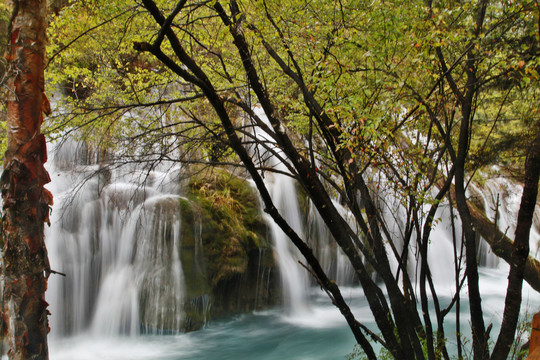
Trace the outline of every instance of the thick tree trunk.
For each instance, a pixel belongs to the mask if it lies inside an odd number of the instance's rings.
[[[525,267],[529,252],[529,248],[530,230],[533,223],[533,219],[538,191],[538,184],[540,177],[540,134],[538,134],[528,155],[525,167],[525,177],[524,186],[518,218],[511,258],[510,269],[503,319],[499,336],[495,345],[491,359],[496,360],[502,360],[506,359],[510,350],[511,346],[514,341],[517,324],[521,307],[522,295],[522,286]]]
[[[44,222],[48,221],[49,207],[52,202],[52,195],[42,186],[51,180],[43,165],[46,160],[45,138],[39,131],[43,120],[42,111],[49,112],[48,102],[43,94],[44,86],[44,74],[45,26],[46,0],[15,0],[8,30],[8,44],[7,55],[9,80],[7,85],[9,89],[7,101],[7,149],[5,157],[4,169],[0,181],[3,202],[2,225],[2,274],[4,286],[3,293],[3,330],[10,346],[9,359],[48,359],[47,335],[48,329],[47,314],[47,305],[44,296],[47,285],[46,277],[50,270],[44,240]]]

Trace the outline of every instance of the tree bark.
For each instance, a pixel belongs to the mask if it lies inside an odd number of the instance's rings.
[[[462,223],[466,256],[465,260],[471,323],[473,355],[474,360],[484,360],[489,358],[489,353],[480,295],[476,242],[476,235],[467,201],[465,190],[465,166],[468,155],[472,121],[474,117],[475,99],[479,90],[479,82],[477,76],[477,69],[479,58],[475,53],[474,45],[482,32],[487,7],[489,0],[479,0],[476,11],[476,20],[464,63],[466,76],[466,83],[461,91],[452,75],[448,70],[440,46],[436,50],[440,64],[450,87],[460,105],[461,121],[458,138],[458,150],[454,160],[455,172],[455,184],[456,204]],[[448,147],[453,146],[447,137]]]
[[[525,266],[529,251],[530,230],[533,222],[534,211],[538,192],[538,184],[540,177],[540,134],[537,134],[526,161],[524,187],[519,211],[514,243],[511,256],[510,270],[508,278],[508,284],[502,323],[501,330],[493,351],[491,359],[496,360],[503,360],[507,358],[509,351],[514,340],[522,299],[522,288]]]
[[[43,119],[42,112],[50,113],[50,108],[44,93],[44,55],[46,39],[45,31],[46,0],[15,0],[8,30],[8,45],[6,58],[8,63],[8,95],[6,103],[7,111],[7,150],[5,155],[4,170],[0,179],[3,203],[2,220],[2,276],[4,285],[3,292],[3,330],[10,347],[8,354],[10,359],[48,359],[47,332],[48,334],[47,305],[44,296],[47,285],[47,277],[50,271],[44,239],[44,222],[48,222],[49,207],[52,203],[52,194],[42,187],[51,180],[43,164],[47,161],[45,139],[40,130]]]

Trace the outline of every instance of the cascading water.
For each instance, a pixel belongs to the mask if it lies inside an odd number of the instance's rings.
[[[72,173],[74,183],[85,181],[74,191],[67,181],[53,182],[52,186],[61,209],[53,211],[52,228],[47,230],[46,236],[52,268],[67,276],[51,278],[47,298],[51,304],[51,327],[56,335],[74,334],[89,330],[99,335],[138,334],[141,330],[148,332],[180,331],[182,318],[183,276],[179,258],[180,238],[179,196],[169,192],[174,186],[169,174],[152,173],[155,185],[148,180],[143,187],[135,183],[122,182],[118,175],[103,170],[95,176],[84,179],[78,178]],[[62,160],[65,151],[76,152],[70,145],[64,145],[59,155]],[[67,173],[52,169],[53,179],[62,178]],[[108,185],[103,184],[103,173],[113,180]],[[94,170],[90,167],[78,175],[84,177]]]
[[[337,245],[328,228],[321,217],[312,201],[308,199],[307,212],[307,226],[306,235],[309,243],[312,247],[323,268],[329,277],[341,285],[350,286],[357,284],[357,279],[354,271],[347,257]],[[344,208],[335,200],[334,205],[343,217],[350,221],[351,228],[354,228],[352,218],[345,208]]]
[[[283,293],[283,303],[289,315],[296,315],[305,313],[308,308],[308,294],[309,280],[305,271],[298,262],[305,262],[304,258],[289,240],[287,236],[273,220],[266,214],[266,220],[270,229],[280,273]],[[302,220],[302,216],[298,202],[297,184],[290,176],[284,175],[288,173],[286,166],[276,157],[271,154],[265,148],[255,144],[252,153],[264,154],[261,158],[266,159],[267,165],[277,171],[268,175],[265,181],[275,206],[282,216],[300,237],[304,239],[305,224]],[[252,128],[258,138],[270,140],[270,136],[260,128]],[[268,120],[260,108],[254,109],[260,118]]]
[[[179,196],[178,170],[161,173],[157,171],[144,172],[134,167],[126,169],[107,168],[92,164],[87,152],[78,145],[66,143],[56,151],[50,171],[54,181],[51,186],[56,202],[52,218],[52,227],[47,230],[46,237],[53,270],[67,275],[63,277],[56,275],[51,278],[47,298],[51,304],[53,336],[63,336],[89,332],[95,336],[132,335],[159,333],[176,333],[184,329],[198,328],[198,321],[205,323],[212,304],[210,288],[192,284],[209,276],[202,243],[204,230],[202,221],[194,219],[189,230],[183,230],[181,203],[191,202]],[[272,233],[278,266],[284,280],[285,306],[293,313],[302,311],[307,305],[308,282],[306,275],[294,257],[298,256],[279,229],[275,228]],[[267,250],[259,248],[253,266],[257,271],[253,305],[244,305],[243,301],[249,302],[249,296],[241,301],[232,300],[220,305],[222,309],[236,306],[243,311],[262,307],[271,302],[271,292],[265,289],[273,283],[270,265],[263,265]],[[277,176],[273,194],[283,208],[286,219],[301,233],[303,225],[297,202],[295,186],[290,178]],[[189,261],[189,273],[192,292],[188,299],[182,259]],[[226,274],[234,273],[237,265],[233,252],[231,263],[224,263]],[[192,243],[183,246],[182,232],[192,233]],[[198,204],[188,210],[197,218]],[[218,286],[219,294],[227,294],[232,291]],[[200,320],[192,320],[193,312],[200,313]],[[231,281],[230,286],[241,286]],[[230,246],[223,251],[232,251]],[[275,223],[269,221],[269,228]]]
[[[428,262],[431,275],[437,287],[446,292],[455,292],[455,269],[463,273],[464,260],[459,260],[456,267],[455,258],[460,259],[463,255],[461,222],[457,209],[451,207],[447,201],[441,202],[435,215],[428,245]],[[512,239],[515,231],[516,217],[520,204],[522,187],[502,177],[495,177],[486,181],[485,188],[479,189],[473,183],[469,183],[468,192],[469,200],[476,204],[480,201],[487,217],[493,221],[496,210],[498,217],[497,225],[499,229]],[[395,192],[380,172],[371,180],[377,183],[375,192],[385,225],[393,238],[398,252],[402,252],[404,244],[399,240],[404,238],[406,211],[399,198],[395,196]],[[492,251],[489,244],[479,237],[477,244],[478,261],[480,266],[486,268],[502,268],[507,269],[506,263],[498,258]],[[416,231],[413,231],[409,242],[407,255],[408,263],[408,271],[412,278],[416,278],[418,269],[417,264],[420,258]],[[537,224],[536,229],[531,229],[531,253],[535,254],[536,244],[540,238]],[[396,272],[399,266],[395,257],[391,256],[391,265]],[[387,246],[387,253],[392,253],[391,247]],[[423,211],[427,212],[428,206],[424,206]],[[421,227],[425,219],[420,218]],[[498,195],[501,203],[497,204]],[[536,217],[540,215],[537,210]]]
[[[183,244],[180,200],[177,171],[153,172],[107,170],[96,165],[86,165],[80,158],[88,158],[88,154],[68,143],[56,153],[51,173],[53,181],[49,187],[55,195],[55,208],[46,237],[53,270],[64,273],[66,277],[51,275],[47,297],[52,308],[51,326],[53,337],[62,341],[65,335],[90,334],[90,339],[117,339],[108,348],[111,355],[88,355],[87,359],[194,359],[211,356],[204,352],[209,341],[218,348],[230,345],[229,333],[244,339],[248,332],[255,333],[248,323],[239,322],[240,331],[231,323],[217,325],[192,336],[173,337],[183,346],[182,356],[155,356],[156,352],[179,353],[168,340],[159,340],[164,350],[155,350],[154,343],[143,345],[143,350],[132,343],[123,348],[119,335],[139,335],[138,339],[146,338],[145,334],[178,333],[186,316],[186,277],[193,275],[183,271],[181,248]],[[284,325],[272,315],[252,315],[269,331],[279,331],[286,338],[291,326],[300,326],[304,329],[329,329],[326,338],[337,332],[336,327],[343,325],[342,318],[323,295],[313,297],[308,274],[298,263],[302,258],[271,219],[267,219],[274,245],[274,250],[282,281],[285,310],[293,318]],[[342,285],[355,286],[355,276],[347,260],[332,240],[328,230],[310,202],[301,208],[296,184],[291,178],[281,174],[268,174],[266,179],[276,206],[295,230],[309,242],[331,278]],[[454,281],[447,268],[453,266],[451,252],[452,237],[449,208],[443,204],[437,216],[438,222],[433,231],[429,261],[437,284]],[[513,236],[512,217],[519,203],[519,196],[502,196],[498,224],[503,231],[510,225],[506,235]],[[481,290],[488,299],[485,306],[493,306],[492,295],[501,300],[504,276],[488,280]],[[369,324],[371,316],[362,299],[361,292],[348,287],[354,311],[360,320]],[[195,236],[192,253],[199,257],[203,251],[201,235],[206,224],[198,222],[192,225]],[[52,359],[73,358],[74,354],[53,341]],[[264,354],[296,358],[289,350],[281,353],[266,349],[264,353],[251,349],[255,358],[265,359]],[[204,317],[211,305],[208,295],[190,301],[194,308],[204,308]],[[317,350],[307,357],[313,359],[328,359],[339,350],[330,347],[328,351]],[[266,286],[269,273],[258,265],[255,287]],[[384,215],[397,233],[401,225],[397,211]],[[336,342],[346,352],[353,342],[346,328],[339,329],[347,345]],[[484,191],[485,209],[494,208],[496,196]],[[532,251],[538,251],[538,222],[531,238]],[[260,339],[250,337],[232,352],[242,351],[247,343],[259,344]],[[98,344],[105,344],[104,340],[91,341],[89,345],[81,344],[87,350]],[[488,259],[484,264],[494,266],[489,258],[494,256],[486,251],[480,254]],[[313,342],[324,344],[321,339],[311,339],[309,350],[317,349]],[[109,350],[120,346],[129,357]],[[260,338],[269,339],[273,338],[266,333]],[[336,207],[346,215],[337,202]],[[265,350],[265,345],[254,345]],[[297,327],[294,333],[303,333]],[[260,258],[265,250],[259,250]]]
[[[120,237],[116,256],[112,265],[101,279],[102,286],[97,301],[91,329],[98,334],[110,334],[127,333],[134,335],[139,334],[139,324],[144,324],[144,332],[161,333],[165,331],[177,331],[181,328],[182,314],[182,301],[184,282],[179,256],[180,232],[179,206],[178,197],[171,195],[158,195],[150,198],[139,205],[132,213]]]
[[[300,314],[307,310],[308,279],[305,271],[298,262],[303,258],[296,249],[294,249],[287,236],[272,219],[268,218],[267,220],[270,227],[280,271],[283,289],[283,295],[284,305],[290,314]],[[280,174],[274,174],[274,180],[271,186],[271,194],[274,204],[283,217],[297,233],[302,238],[304,238],[304,226],[298,204],[298,195],[296,189],[296,183],[290,177]]]
[[[475,188],[475,193],[480,194],[482,201],[482,207],[485,212],[487,218],[495,222],[500,231],[506,234],[509,238],[513,239],[517,223],[517,214],[519,210],[523,188],[520,184],[513,183],[502,177],[496,177],[487,179],[482,189]],[[530,252],[534,257],[538,258],[540,243],[540,212],[537,207],[535,213],[530,236]],[[484,254],[489,254],[480,259],[481,264],[490,267],[504,266],[498,257],[492,254],[489,248],[479,253]],[[484,241],[481,246],[489,247]]]

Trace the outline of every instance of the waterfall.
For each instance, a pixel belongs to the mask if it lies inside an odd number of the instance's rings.
[[[142,185],[138,184],[138,176],[129,177],[122,172],[108,172],[109,184],[104,184],[103,171],[96,171],[96,166],[82,166],[78,169],[66,167],[70,154],[81,153],[71,144],[66,144],[58,151],[56,165],[51,171],[56,205],[53,212],[51,228],[46,230],[46,239],[53,270],[63,273],[65,277],[51,276],[47,298],[51,305],[51,326],[54,335],[76,334],[89,330],[95,334],[106,335],[173,332],[181,330],[184,282],[180,260],[180,218],[179,195],[169,192],[175,180],[168,177],[175,172],[163,173],[155,172],[144,174],[148,181]],[[72,158],[72,164],[77,164],[77,160]]]
[[[307,200],[307,214],[306,212],[307,223],[306,238],[310,246],[313,248],[314,252],[326,274],[338,284],[344,286],[352,286],[357,284],[357,279],[353,267],[341,248],[338,246],[315,206],[311,200]],[[355,228],[354,222],[350,213],[337,201],[333,201],[333,204],[341,215],[348,221],[351,228]]]
[[[50,319],[53,336],[89,333],[99,336],[175,333],[183,330],[189,311],[201,311],[203,323],[208,320],[213,301],[205,288],[194,298],[187,299],[186,277],[203,274],[204,266],[198,259],[205,255],[202,237],[205,225],[200,220],[190,224],[193,235],[192,254],[184,256],[182,250],[185,226],[182,222],[179,169],[145,171],[132,167],[125,169],[111,169],[93,164],[91,153],[79,145],[67,143],[54,152],[49,171],[53,180],[49,187],[56,197],[51,220],[53,225],[45,231],[52,269],[67,276],[51,275],[47,297],[53,315]],[[329,277],[340,285],[353,286],[357,284],[353,269],[309,199],[303,201],[294,178],[283,174],[287,169],[272,158],[273,166],[282,172],[265,174],[265,179],[276,207],[287,222],[313,249]],[[266,221],[272,239],[274,256],[280,274],[284,308],[288,315],[310,316],[310,286],[314,283],[307,271],[297,262],[305,260],[279,227],[267,216]],[[484,189],[476,189],[488,217],[492,219],[497,215],[499,228],[512,238],[522,188],[504,179],[490,179]],[[451,216],[449,205],[442,203],[438,212],[431,239],[428,262],[437,285],[454,284]],[[399,238],[403,225],[403,208],[389,191],[378,195],[384,196],[383,214],[390,232]],[[258,289],[270,286],[270,272],[258,262],[250,268],[256,274],[252,285]],[[493,255],[487,245],[479,241],[479,256],[483,266],[507,266]],[[531,235],[531,253],[538,252],[540,216],[536,213],[536,226]],[[416,248],[411,245],[409,262],[414,272]],[[346,219],[352,217],[336,200],[334,205]],[[461,237],[459,220],[453,212],[458,242]],[[183,258],[193,262],[192,270],[184,272]],[[273,250],[259,249],[257,258],[262,259]],[[256,290],[253,302],[258,307],[260,290]],[[232,293],[236,290],[222,289],[223,293]],[[494,211],[496,203],[500,193],[498,210]]]
[[[283,293],[283,303],[289,315],[305,314],[308,309],[308,297],[309,281],[306,271],[298,262],[306,263],[305,259],[294,246],[286,235],[270,216],[266,215],[266,222],[270,228],[280,274]],[[305,240],[305,226],[299,204],[299,198],[297,190],[297,184],[291,176],[286,176],[289,172],[285,165],[267,149],[259,144],[255,144],[250,151],[254,154],[263,154],[259,158],[266,162],[268,166],[277,171],[266,174],[265,182],[270,192],[274,205],[280,214],[288,223],[301,239]],[[263,130],[257,127],[253,127],[254,136],[272,142],[272,138]],[[267,122],[267,126],[271,127],[262,108],[256,107],[255,111],[260,118]]]
[[[299,263],[301,260],[305,265],[305,261],[299,252],[292,244],[287,236],[270,217],[266,220],[270,226],[280,272],[282,283],[284,305],[290,314],[298,314],[307,311],[307,301],[308,283],[307,274],[305,270]],[[298,197],[295,181],[289,177],[281,174],[273,174],[274,181],[271,186],[271,194],[274,204],[281,215],[289,224],[294,231],[302,238],[304,238],[304,225],[300,211],[298,201]]]
[[[97,334],[107,334],[128,333],[136,336],[139,332],[139,323],[144,324],[144,332],[153,333],[162,333],[166,331],[177,331],[181,328],[184,279],[179,258],[180,231],[179,206],[178,197],[170,195],[153,196],[138,206],[132,213],[120,237],[116,256],[111,267],[101,278],[102,288],[99,293],[91,329]]]
[[[475,187],[474,192],[480,195],[482,202],[482,206],[487,218],[496,223],[500,231],[504,233],[513,240],[517,224],[517,215],[519,210],[523,188],[521,184],[514,183],[503,177],[495,177],[487,179],[481,190]],[[538,207],[535,210],[533,224],[530,235],[530,252],[533,256],[538,257],[540,242],[540,211]],[[491,253],[488,245],[484,242],[481,243],[489,249],[480,252],[486,255],[480,259],[483,265],[490,267],[504,266],[498,257]]]

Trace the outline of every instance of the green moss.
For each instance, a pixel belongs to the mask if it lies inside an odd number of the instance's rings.
[[[248,264],[248,252],[255,248],[269,248],[270,245],[266,237],[266,226],[261,215],[258,200],[253,190],[248,182],[223,170],[213,169],[212,173],[192,177],[189,183],[189,189],[188,198],[200,206],[200,220],[204,225],[202,232],[202,240],[205,253],[208,258],[214,260],[208,264],[208,270],[211,283],[215,285],[220,281],[245,272]]]
[[[181,260],[186,284],[187,298],[184,311],[186,315],[184,330],[194,330],[203,325],[212,315],[216,316],[250,310],[274,304],[281,298],[275,290],[273,253],[268,237],[268,230],[261,213],[259,202],[254,190],[247,181],[224,170],[213,169],[208,173],[200,173],[189,180],[186,189],[186,198],[180,199],[180,209],[182,220]],[[262,284],[257,277],[265,274],[266,283]]]

